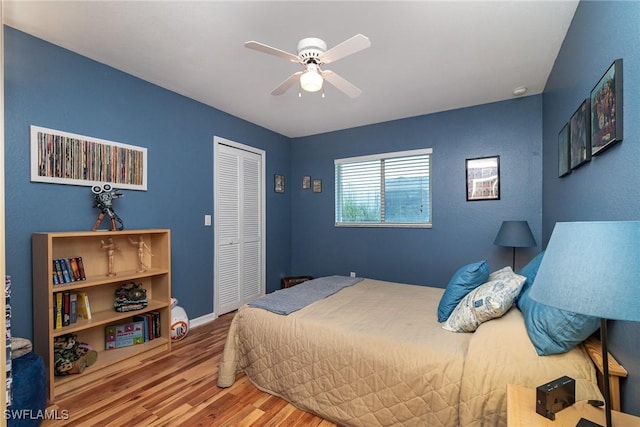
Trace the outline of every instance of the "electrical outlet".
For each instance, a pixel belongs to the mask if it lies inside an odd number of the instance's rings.
[[[211,226],[212,224],[212,219],[211,215],[205,215],[204,220],[204,225],[207,226]]]
[[[354,278],[356,277],[356,273],[354,272],[350,272],[350,277]]]

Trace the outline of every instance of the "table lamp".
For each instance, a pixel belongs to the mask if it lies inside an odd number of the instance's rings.
[[[599,317],[602,351],[606,426],[611,427],[611,406],[608,363],[607,336],[607,319],[631,321],[640,321],[640,311],[637,304],[640,298],[640,221],[620,221],[616,222],[578,222],[556,223],[531,290],[530,297],[543,304],[572,312]],[[577,426],[585,425],[588,421],[581,419]]]
[[[513,248],[512,263],[512,270],[515,270],[515,253],[516,247],[533,247],[537,245],[530,229],[527,221],[503,221],[498,233],[494,241],[494,245]]]

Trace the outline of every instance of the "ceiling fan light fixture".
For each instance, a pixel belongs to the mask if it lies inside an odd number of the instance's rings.
[[[340,59],[370,47],[371,43],[367,37],[360,33],[327,50],[326,42],[317,38],[306,38],[299,41],[297,55],[292,54],[256,41],[249,41],[244,44],[247,48],[268,54],[302,65],[304,69],[293,74],[271,91],[271,95],[281,95],[297,83],[299,83],[299,98],[302,91],[311,92],[321,91],[324,98],[323,84],[325,79],[336,88],[352,98],[358,97],[362,91],[358,88],[337,74],[324,68],[325,64],[332,63]]]
[[[318,67],[314,64],[309,64],[306,71],[300,76],[300,85],[302,89],[308,92],[316,92],[322,89],[324,79],[318,72]]]

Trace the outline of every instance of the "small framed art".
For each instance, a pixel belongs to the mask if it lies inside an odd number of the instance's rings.
[[[575,169],[591,159],[591,148],[589,130],[589,100],[585,99],[571,117],[570,122],[569,140],[570,142],[570,161],[571,169]]]
[[[467,201],[492,200],[500,200],[500,175],[499,170],[500,156],[466,159],[466,179]]]
[[[566,123],[562,129],[559,133],[558,138],[558,176],[561,177],[565,176],[571,172],[570,161],[569,131],[569,123]]]
[[[313,180],[313,191],[314,193],[318,193],[322,192],[322,180],[318,179],[314,179],[316,180]]]
[[[596,156],[617,142],[622,141],[623,137],[623,72],[622,59],[617,59],[612,64],[592,90],[590,94],[590,110],[591,124],[590,129],[591,145],[592,155]]]
[[[311,177],[309,176],[303,176],[302,187],[304,189],[309,189],[311,185]]]
[[[274,191],[277,193],[284,193],[285,191],[285,176],[280,174],[275,174],[274,177]]]

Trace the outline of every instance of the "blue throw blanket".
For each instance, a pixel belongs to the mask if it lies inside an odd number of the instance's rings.
[[[333,294],[345,287],[351,286],[363,280],[363,278],[354,278],[342,276],[328,276],[304,282],[295,286],[277,291],[266,295],[253,301],[248,304],[250,306],[264,309],[279,314],[286,315],[305,307],[310,304]]]

